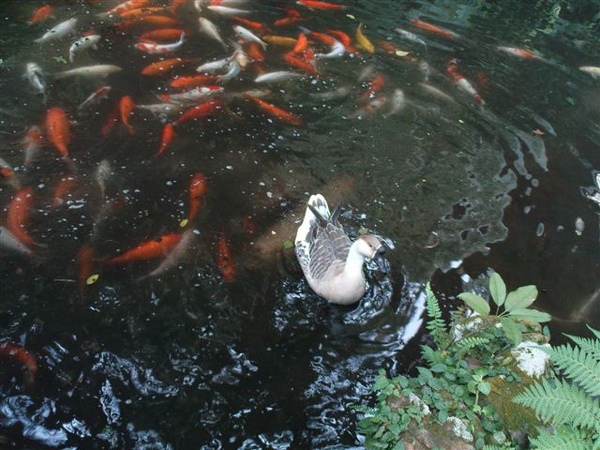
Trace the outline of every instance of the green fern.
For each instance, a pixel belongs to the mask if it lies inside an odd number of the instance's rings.
[[[531,438],[531,443],[537,448],[541,448],[545,450],[591,450],[588,436],[577,429],[565,429],[553,434],[544,433],[535,438]]]
[[[466,352],[474,348],[482,347],[490,342],[490,339],[482,336],[471,336],[461,339],[456,342],[456,346],[460,349],[460,352],[464,354]]]
[[[593,355],[578,347],[571,347],[569,344],[557,347],[546,350],[550,355],[555,365],[559,370],[576,383],[590,396],[600,396],[600,363]]]
[[[538,417],[543,421],[556,425],[566,425],[585,428],[600,431],[600,405],[598,401],[587,396],[578,388],[562,380],[554,380],[553,384],[549,380],[545,379],[540,382],[529,387],[522,393],[514,398],[516,402],[533,409]]]
[[[434,294],[429,283],[426,286],[426,309],[429,319],[426,324],[426,328],[429,330],[432,337],[438,348],[443,348],[447,346],[450,341],[450,336],[447,330],[446,324],[443,318],[441,309],[439,303]]]
[[[600,362],[600,340],[594,340],[577,336],[566,334],[564,335],[568,337],[574,342],[583,350],[588,353],[598,361]]]

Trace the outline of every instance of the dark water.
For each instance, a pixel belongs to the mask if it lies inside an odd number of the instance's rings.
[[[243,99],[228,99],[229,112],[181,126],[173,146],[156,159],[163,124],[160,119],[139,109],[132,114],[133,135],[120,124],[106,137],[99,131],[118,98],[129,94],[137,104],[157,103],[156,96],[168,91],[164,80],[139,76],[141,69],[155,59],[133,49],[135,32],[118,33],[93,16],[115,2],[54,2],[57,17],[49,26],[76,15],[81,20],[77,35],[91,28],[104,36],[98,48],[81,55],[80,64],[111,63],[124,69],[104,80],[78,78],[50,81],[46,106],[22,77],[26,62],[37,62],[47,74],[71,68],[64,60],[74,36],[40,46],[31,42],[47,31],[45,25],[25,25],[38,2],[1,2],[0,156],[14,167],[22,186],[34,187],[33,215],[27,230],[47,247],[34,262],[12,254],[0,259],[0,341],[22,345],[39,361],[35,381],[27,383],[14,356],[4,356],[0,371],[2,443],[6,448],[359,448],[354,405],[369,400],[369,386],[381,366],[395,374],[405,369],[417,352],[417,340],[406,346],[417,330],[422,306],[421,283],[432,278],[445,299],[465,287],[482,283],[479,276],[491,267],[503,275],[510,287],[534,283],[541,291],[538,305],[557,317],[552,329],[583,332],[585,322],[599,327],[597,300],[600,286],[599,206],[581,195],[580,186],[593,186],[592,171],[600,168],[600,84],[578,66],[600,66],[598,46],[599,10],[595,2],[448,2],[347,1],[348,11],[309,11],[298,6],[311,30],[340,29],[353,35],[359,20],[371,41],[387,40],[411,55],[404,58],[382,52],[320,62],[321,76],[275,87],[268,100],[303,118],[300,128],[269,119]],[[333,308],[310,292],[284,242],[292,240],[308,194],[320,191],[346,208],[342,220],[352,234],[366,228],[392,239],[396,249],[388,253],[392,272],[387,278],[369,268],[369,292],[357,307]],[[82,245],[91,244],[98,260],[108,259],[144,241],[177,231],[188,210],[188,184],[198,171],[206,175],[208,191],[191,229],[197,230],[193,250],[164,276],[145,278],[160,262],[145,261],[107,267],[96,261],[97,282],[79,289],[75,257]],[[54,187],[69,169],[48,144],[26,169],[19,143],[27,126],[42,123],[47,106],[63,107],[73,120],[70,153],[77,168],[75,188],[62,206],[51,209]],[[386,78],[384,96],[401,89],[407,102],[399,112],[356,117],[357,99],[366,89],[368,80],[379,74]],[[211,61],[229,54],[192,32],[177,56]],[[218,269],[217,242],[226,235],[236,268],[235,280],[226,283]],[[457,88],[446,71],[451,58],[484,99],[485,106]],[[255,0],[249,18],[270,23],[283,15],[280,2]],[[102,83],[113,87],[109,100],[79,115],[77,106]],[[418,17],[460,34],[456,41],[422,32],[408,21]],[[497,51],[499,45],[537,50],[545,60],[522,60]],[[104,199],[94,175],[101,160],[111,165]],[[253,75],[245,72],[225,87],[229,93],[251,88]],[[0,186],[0,203],[7,208],[16,190],[7,182]],[[395,27],[419,34],[428,47],[401,39]],[[180,20],[195,31],[197,15],[190,2]],[[349,95],[328,101],[312,96],[345,87]],[[210,16],[227,38],[231,37],[231,19]],[[450,98],[433,95],[420,84],[425,80]],[[286,68],[276,57],[266,61],[269,71]],[[296,37],[294,26],[277,33]]]

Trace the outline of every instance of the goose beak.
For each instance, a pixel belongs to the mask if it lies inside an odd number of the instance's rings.
[[[375,261],[378,267],[381,272],[386,273],[389,271],[389,265],[388,261],[384,258],[385,250],[386,250],[384,246],[380,246],[377,250],[373,258]]]

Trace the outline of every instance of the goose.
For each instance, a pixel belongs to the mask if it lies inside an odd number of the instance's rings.
[[[385,271],[385,262],[383,255],[385,248],[378,238],[373,235],[362,235],[353,242],[349,238],[338,221],[340,210],[339,206],[331,213],[326,200],[321,194],[311,195],[308,202],[304,218],[297,231],[295,242],[295,252],[307,282],[314,292],[332,303],[346,305],[354,303],[361,299],[365,292],[366,281],[363,271],[363,264],[366,259],[374,259],[380,268]]]

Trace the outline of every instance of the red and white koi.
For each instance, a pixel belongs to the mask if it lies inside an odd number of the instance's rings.
[[[472,97],[477,102],[483,105],[485,103],[482,97],[472,85],[462,74],[458,72],[458,67],[457,69],[458,61],[455,59],[451,59],[448,63],[446,68],[448,73],[454,82],[458,89],[466,93]]]
[[[371,100],[366,104],[355,111],[348,117],[351,119],[356,119],[361,120],[376,113],[381,111],[386,104],[388,104],[388,100],[386,96],[382,95]]]
[[[512,47],[498,46],[497,49],[502,52],[511,56],[516,57],[520,59],[541,60],[545,60],[542,56],[536,52],[516,47]]]
[[[70,46],[69,51],[69,60],[72,64],[74,61],[75,55],[86,50],[90,48],[97,49],[97,44],[101,39],[101,35],[93,34],[84,36],[77,40]]]
[[[149,277],[158,277],[163,275],[175,268],[179,264],[196,248],[199,233],[196,229],[189,228],[183,232],[179,241],[167,255],[158,267],[149,273],[145,277],[141,277],[138,281],[142,280]]]
[[[185,32],[182,31],[179,40],[173,43],[164,44],[145,42],[139,42],[135,44],[135,48],[144,52],[152,54],[160,54],[165,53],[172,52],[181,48],[184,42],[185,38]]]
[[[105,85],[99,88],[95,91],[89,96],[76,108],[80,111],[90,106],[98,103],[103,100],[107,98],[112,90],[111,86]]]
[[[66,36],[72,32],[75,28],[78,22],[78,18],[72,18],[58,24],[54,27],[48,31],[41,37],[35,40],[36,43],[43,44],[49,41],[62,38]]]
[[[419,19],[414,18],[409,20],[414,26],[432,34],[435,34],[444,38],[454,40],[460,40],[460,35],[454,32],[427,22],[423,21]]]
[[[100,17],[103,17],[115,15],[119,15],[125,12],[143,7],[151,1],[149,0],[128,0],[103,13],[97,15]]]

